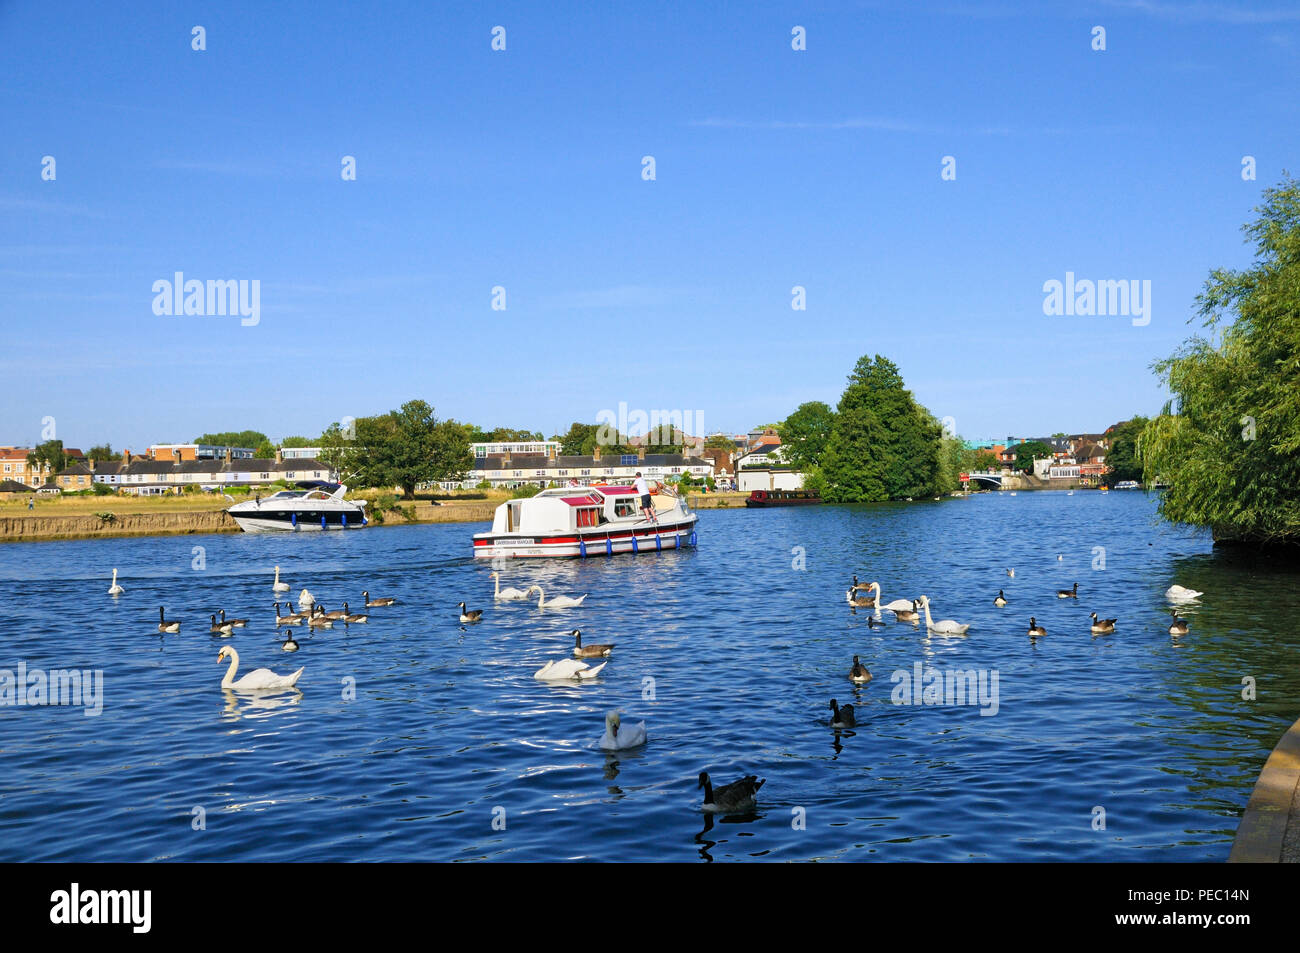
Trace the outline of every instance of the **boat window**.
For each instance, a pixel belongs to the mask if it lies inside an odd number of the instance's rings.
[[[637,502],[630,498],[622,498],[616,500],[614,506],[615,515],[619,517],[625,517],[635,515],[637,508]]]

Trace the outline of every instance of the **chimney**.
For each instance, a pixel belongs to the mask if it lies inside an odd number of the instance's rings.
[[[598,443],[593,450],[593,461],[598,463],[601,459],[601,449]]]
[[[123,450],[123,457],[122,461],[123,465],[124,466],[130,465],[132,456],[130,449]]]
[[[233,461],[233,448],[227,447],[225,451],[225,463],[229,466]]]
[[[644,446],[638,447],[637,456],[638,462],[642,462],[645,460],[646,454]]]
[[[179,466],[181,459],[181,451],[178,447],[172,450],[172,454],[174,459],[174,465]]]
[[[556,447],[552,444],[547,446],[547,459],[553,464],[556,460]]]
[[[93,475],[95,468],[96,462],[94,458],[88,458],[87,465]]]
[[[281,464],[283,461],[283,454],[281,449],[277,448],[275,452],[274,460],[277,465]],[[228,458],[229,461],[229,455]]]
[[[501,463],[500,465],[503,470],[511,467],[511,456],[508,450],[502,456]]]

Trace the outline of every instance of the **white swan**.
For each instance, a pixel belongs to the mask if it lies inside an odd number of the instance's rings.
[[[310,608],[316,601],[313,595],[305,588],[301,590],[298,602],[299,606],[303,608]]]
[[[883,595],[878,581],[871,584],[875,591],[876,601],[877,607],[895,612],[899,610],[907,611],[914,608],[912,600],[902,599],[896,599],[887,604],[883,603]]]
[[[1179,585],[1174,585],[1165,591],[1165,597],[1172,601],[1179,601],[1196,599],[1205,594]]]
[[[278,675],[267,669],[255,669],[236,681],[234,677],[239,664],[239,656],[232,646],[223,646],[218,655],[218,662],[230,659],[229,669],[222,680],[221,687],[243,690],[253,690],[287,688],[294,686],[304,671],[304,667],[287,676]]]
[[[521,600],[528,599],[531,590],[523,590],[513,587],[509,587],[504,590],[500,588],[499,579],[500,574],[499,571],[495,571],[491,573],[495,585],[494,600]]]
[[[921,595],[919,602],[924,609],[927,628],[932,631],[943,634],[954,634],[958,635],[965,634],[970,627],[970,624],[960,624],[953,620],[942,620],[936,623],[932,621],[928,596]]]
[[[550,661],[541,669],[534,674],[534,678],[544,680],[583,680],[595,677],[609,663],[603,662],[597,666],[593,667],[576,659],[566,658],[556,661]]]
[[[118,571],[115,567],[112,571],[112,583],[108,591],[109,595],[117,596],[125,591],[124,588],[117,584],[117,577]]]
[[[550,602],[545,601],[544,591],[540,585],[531,587],[539,593],[538,608],[572,608],[581,606],[587,596],[586,594],[576,599],[565,596],[556,596]]]
[[[610,712],[605,716],[606,730],[600,741],[600,747],[605,750],[621,750],[640,746],[646,743],[647,737],[645,721],[635,725],[621,725],[619,712]]]
[[[288,592],[290,588],[289,584],[280,581],[280,568],[277,564],[274,568],[275,574],[275,578],[273,584],[273,591],[278,592]]]

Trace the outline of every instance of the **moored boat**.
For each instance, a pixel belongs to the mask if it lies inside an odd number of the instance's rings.
[[[817,493],[803,490],[754,490],[746,500],[746,507],[763,507],[820,504],[824,502]]]
[[[475,558],[579,557],[695,546],[697,516],[687,508],[686,500],[661,489],[651,495],[655,519],[647,519],[641,511],[641,501],[632,486],[596,485],[553,488],[541,491],[535,497],[507,501],[497,506],[491,531],[474,534],[473,543]]]
[[[311,531],[358,529],[366,524],[365,501],[351,501],[344,499],[347,487],[341,484],[318,481],[305,481],[297,484],[298,489],[280,491],[264,499],[259,497],[231,506],[227,511],[244,532]]]

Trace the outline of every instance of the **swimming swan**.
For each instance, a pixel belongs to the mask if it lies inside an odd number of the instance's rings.
[[[645,744],[647,740],[646,725],[644,721],[636,725],[622,725],[618,712],[610,711],[605,717],[606,730],[599,743],[601,748],[605,750],[620,750],[638,747]]]
[[[572,608],[581,606],[587,596],[586,594],[576,599],[565,596],[556,596],[550,602],[545,601],[544,591],[540,585],[533,587],[539,594],[538,608]]]
[[[937,623],[932,621],[928,596],[922,595],[918,604],[923,608],[928,630],[943,634],[966,634],[971,624],[960,624],[953,620],[942,620]]]
[[[901,609],[905,611],[909,609],[913,608],[912,600],[900,599],[895,599],[888,603],[883,603],[883,596],[878,582],[874,582],[870,585],[874,586],[876,603],[881,608],[896,611]]]
[[[529,598],[530,590],[525,590],[509,587],[504,590],[500,588],[499,579],[500,574],[499,571],[495,571],[490,574],[495,583],[494,600],[523,600]]]
[[[301,590],[298,602],[299,606],[303,608],[309,608],[314,604],[315,600],[314,596],[305,588]]]
[[[115,567],[112,571],[112,583],[107,592],[110,595],[116,596],[124,592],[124,588],[117,584],[117,577],[118,571]]]
[[[304,671],[303,667],[288,676],[278,675],[267,669],[255,669],[236,681],[234,677],[239,664],[239,656],[232,646],[227,645],[222,647],[218,655],[218,662],[230,659],[229,668],[222,680],[221,687],[243,690],[257,690],[286,688],[294,686]]]
[[[280,581],[280,568],[277,564],[274,568],[275,574],[273,585],[273,591],[278,592],[288,592],[290,588],[289,584]]]
[[[594,667],[575,659],[566,658],[549,662],[534,674],[534,678],[548,681],[569,680],[583,680],[594,678],[608,663],[604,662]]]
[[[1174,585],[1165,591],[1166,598],[1172,601],[1179,601],[1196,599],[1205,594],[1179,585]]]
[[[756,794],[766,781],[750,775],[714,790],[708,772],[700,772],[697,787],[704,787],[705,793],[702,808],[705,812],[724,813],[735,813],[752,811],[756,805]]]

